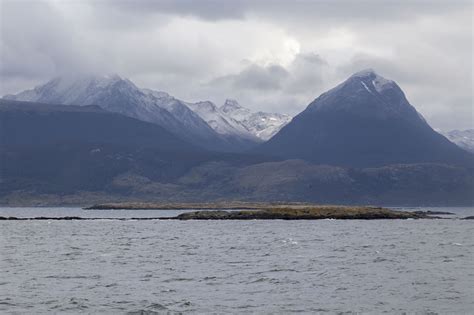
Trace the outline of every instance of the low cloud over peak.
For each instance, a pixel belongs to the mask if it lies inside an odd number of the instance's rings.
[[[77,2],[0,0],[1,27],[0,32],[0,94],[14,93],[63,74],[79,72],[118,73],[142,86],[166,91],[180,98],[192,101],[209,99],[220,105],[228,98],[235,98],[242,104],[253,109],[296,114],[321,93],[360,69],[373,68],[387,78],[397,81],[411,102],[436,129],[464,129],[473,127],[472,114],[472,1],[407,1],[401,2],[363,1],[256,1],[238,0],[224,4],[216,0],[192,1],[85,1]]]

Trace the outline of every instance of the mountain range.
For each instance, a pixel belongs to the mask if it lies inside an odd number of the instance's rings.
[[[0,102],[0,202],[4,204],[79,204],[123,200],[209,201],[216,200],[305,201],[324,203],[404,205],[474,205],[474,155],[460,148],[432,129],[409,102],[400,87],[371,70],[364,70],[353,75],[336,87],[318,97],[293,119],[285,115],[250,111],[229,98],[221,107],[209,101],[193,103],[179,100],[164,92],[139,88],[130,81],[116,76],[87,76],[56,78],[45,84],[18,94],[5,96]]]
[[[99,105],[105,110],[122,114],[134,118],[159,125],[176,135],[185,140],[211,150],[224,151],[242,151],[254,146],[277,131],[276,125],[280,126],[289,121],[289,116],[265,113],[253,113],[234,102],[239,108],[248,112],[246,117],[228,115],[211,102],[189,103],[175,98],[164,92],[138,88],[134,83],[117,75],[98,76],[94,75],[77,75],[71,76],[58,77],[33,89],[24,91],[15,95],[5,95],[3,99],[53,104],[76,105]],[[270,117],[268,126],[259,117]],[[250,115],[253,120],[249,121]]]

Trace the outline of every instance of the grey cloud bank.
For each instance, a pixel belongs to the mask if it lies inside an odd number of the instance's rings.
[[[193,101],[209,99],[221,105],[226,98],[234,98],[244,105],[253,109],[296,114],[321,93],[343,80],[352,73],[365,68],[372,68],[384,76],[397,81],[406,93],[409,100],[425,117],[432,126],[439,129],[460,129],[473,128],[472,62],[472,1],[231,1],[224,4],[220,1],[18,1],[0,0],[0,94],[14,93],[45,81],[57,75],[81,72],[116,73],[129,78],[140,86],[166,91],[177,97]]]

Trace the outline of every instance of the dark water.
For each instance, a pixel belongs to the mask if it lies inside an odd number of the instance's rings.
[[[81,221],[0,221],[0,313],[101,313],[120,314],[145,311],[151,313],[262,313],[266,314],[300,312],[315,313],[361,312],[366,313],[474,313],[474,221],[442,220],[340,221],[336,220],[306,221],[122,221],[111,220]],[[0,209],[0,215],[6,215],[12,209]],[[464,215],[473,209],[464,208],[458,211]]]

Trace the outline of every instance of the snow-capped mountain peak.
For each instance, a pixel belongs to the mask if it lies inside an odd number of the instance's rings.
[[[6,99],[54,104],[77,105],[98,105],[106,110],[119,113],[130,117],[157,124],[169,131],[195,144],[201,144],[210,149],[230,146],[228,142],[220,137],[212,128],[183,102],[165,93],[146,89],[140,89],[132,82],[117,75],[98,76],[90,75],[59,77],[33,89],[22,92],[16,95],[8,95],[4,97]]]
[[[308,110],[315,111],[339,111],[350,112],[365,117],[372,116],[385,119],[395,118],[396,119],[409,120],[414,123],[421,121],[426,124],[425,120],[408,101],[404,93],[396,82],[387,79],[378,74],[373,69],[367,69],[355,73],[334,88],[322,94],[317,98],[308,106]]]
[[[98,95],[108,89],[115,88],[123,92],[130,93],[136,93],[140,91],[132,82],[117,75],[111,75],[74,75],[57,77],[44,84],[38,86],[31,90],[27,90],[16,95],[6,95],[4,99],[12,99],[24,101],[31,101],[49,103],[63,104],[70,105],[74,104],[79,105],[89,105],[93,104]]]
[[[220,107],[220,110],[228,116],[231,117],[236,120],[241,122],[247,119],[248,116],[252,114],[252,112],[248,109],[240,105],[236,100],[230,99],[226,99],[225,103]]]
[[[174,98],[167,93],[162,91],[157,91],[145,88],[142,89],[143,92],[152,96],[158,99],[167,99]]]
[[[71,75],[54,78],[46,83],[15,95],[5,95],[6,99],[54,104],[77,105],[98,105],[106,110],[118,113],[145,121],[157,124],[185,139],[195,142],[199,139],[213,149],[213,143],[223,142],[225,146],[231,146],[234,140],[241,144],[249,145],[269,138],[290,120],[289,116],[265,113],[253,113],[248,109],[242,106],[235,100],[228,99],[223,106],[219,107],[209,101],[193,103],[181,101],[165,92],[139,88],[131,81],[116,74],[109,75]]]
[[[201,102],[193,103],[193,107],[196,108],[197,108],[201,111],[216,112],[218,111],[218,109],[216,105],[210,101],[199,101]]]
[[[383,93],[384,90],[395,87],[396,83],[393,81],[385,78],[378,74],[372,69],[365,69],[355,73],[350,77],[348,81],[351,80],[358,80],[364,87],[368,91],[372,93],[373,92]]]
[[[383,93],[384,90],[392,88],[397,84],[393,81],[387,79],[378,74],[372,69],[366,69],[361,71],[357,72],[351,76],[351,78],[359,80],[363,86],[368,92],[373,93],[371,92]],[[373,92],[372,88],[375,90]]]
[[[242,106],[235,100],[231,99],[227,99],[224,104],[220,108],[220,110],[232,119],[238,122],[242,125],[252,134],[262,140],[268,140],[275,134],[285,125],[291,120],[290,116],[282,114],[259,112],[253,112],[249,109]]]
[[[224,105],[223,105],[219,108],[225,113],[231,113],[239,110],[243,110],[247,112],[249,112],[249,110],[245,108],[242,107],[236,100],[232,99],[226,99]]]
[[[462,165],[467,164],[469,159],[468,154],[434,131],[421,117],[409,102],[401,89],[395,82],[383,78],[370,70],[356,73],[334,88],[316,98],[306,109],[298,115],[282,130],[268,141],[259,147],[258,152],[274,155],[289,159],[294,158],[309,160],[315,163],[355,167],[365,167],[380,165],[447,162]]]
[[[254,141],[258,141],[258,138],[248,131],[246,127],[236,120],[229,116],[219,108],[213,103],[209,101],[202,101],[204,102],[191,103],[187,103],[188,106],[203,119],[218,133],[225,136],[237,137],[245,139]]]
[[[187,105],[209,124],[214,130],[223,135],[231,135],[243,138],[258,140],[267,140],[275,134],[287,123],[292,119],[287,115],[258,112],[254,113],[249,109],[242,106],[235,100],[231,99],[227,99],[223,105],[218,107],[213,103],[208,101],[195,103],[187,103]]]

